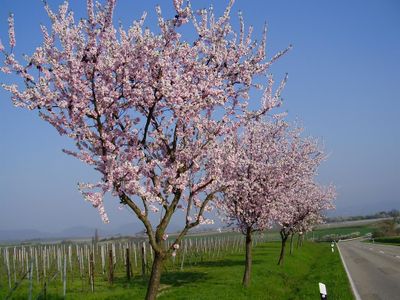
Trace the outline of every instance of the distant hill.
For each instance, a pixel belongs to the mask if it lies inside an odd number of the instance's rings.
[[[95,230],[90,228],[84,227],[72,227],[74,228],[66,229],[57,233],[52,233],[36,230],[29,229],[11,230],[0,230],[0,242],[14,242],[30,240],[47,240],[56,238],[59,239],[70,238],[72,237],[79,238],[92,236]]]
[[[374,214],[367,215],[349,216],[340,216],[327,218],[326,221],[328,223],[342,222],[349,221],[366,220],[373,219],[394,218],[400,218],[400,211],[396,209],[393,209],[389,211],[381,211]]]
[[[20,230],[0,230],[0,241],[18,241],[30,239],[43,239],[50,238],[51,234],[49,233],[36,230],[28,229],[22,229]]]
[[[48,240],[73,239],[90,238],[94,236],[96,228],[92,227],[82,226],[73,226],[60,231],[52,233],[38,230],[27,229],[11,230],[0,230],[0,242],[18,242],[32,240]],[[119,236],[117,235],[126,236],[133,236],[145,228],[139,223],[129,223],[114,228],[106,229],[98,229],[98,235],[102,237]]]
[[[0,230],[0,242],[19,242],[36,240],[49,241],[59,240],[88,239],[92,238],[94,236],[96,228],[95,227],[81,226],[73,226],[57,232],[50,232],[30,229],[10,230]],[[135,220],[135,221],[125,224],[113,227],[108,225],[98,229],[98,234],[100,238],[106,238],[118,236],[134,236],[137,234],[143,233],[145,228],[139,220]],[[214,225],[203,225],[198,227],[190,232],[205,231],[225,226],[218,219]],[[183,223],[172,221],[167,228],[167,233],[174,233],[182,230]]]

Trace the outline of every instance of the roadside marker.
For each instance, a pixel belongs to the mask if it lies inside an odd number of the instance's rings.
[[[327,294],[326,287],[324,283],[319,283],[319,288],[321,299],[322,299],[326,300],[327,298]]]

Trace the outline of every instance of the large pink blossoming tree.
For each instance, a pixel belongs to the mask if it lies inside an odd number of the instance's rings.
[[[183,0],[174,0],[176,16],[165,20],[157,7],[159,32],[155,33],[144,27],[145,15],[126,29],[112,25],[116,0],[108,0],[106,5],[93,5],[93,0],[87,0],[87,19],[75,20],[73,12],[69,11],[67,2],[61,5],[58,12],[52,11],[46,3],[45,8],[51,21],[51,28],[42,27],[44,42],[31,56],[25,57],[27,63],[20,63],[14,53],[15,44],[14,19],[9,17],[9,50],[0,43],[0,51],[5,55],[1,72],[18,74],[24,84],[3,85],[11,94],[14,105],[39,112],[40,117],[55,127],[61,135],[66,135],[76,142],[77,149],[64,151],[92,166],[101,174],[100,182],[80,185],[84,197],[98,209],[104,221],[109,222],[103,203],[103,194],[110,192],[117,197],[122,205],[128,206],[145,226],[149,242],[155,254],[146,299],[155,299],[160,281],[162,267],[166,258],[179,248],[180,241],[190,229],[202,223],[211,222],[204,215],[213,208],[213,199],[221,190],[209,153],[224,136],[242,125],[243,120],[263,114],[271,108],[270,100],[250,112],[248,98],[249,90],[255,86],[254,77],[264,76],[272,62],[286,51],[280,52],[269,60],[265,61],[265,36],[259,45],[252,40],[251,29],[246,34],[242,19],[239,33],[235,33],[230,24],[232,0],[221,17],[216,17],[211,9],[194,13],[189,5],[183,7]],[[165,243],[167,227],[177,210],[183,210],[184,218],[182,230],[168,250]],[[194,41],[183,40],[178,28],[187,23],[192,24],[196,33]],[[265,92],[268,99],[279,99],[280,89],[272,95],[272,78]],[[159,223],[153,225],[149,216],[153,212],[160,214]]]

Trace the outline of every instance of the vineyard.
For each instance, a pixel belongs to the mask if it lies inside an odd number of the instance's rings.
[[[146,240],[137,238],[112,241],[105,241],[81,243],[67,243],[10,246],[0,248],[0,298],[11,299],[17,296],[32,299],[42,299],[68,296],[69,292],[95,293],[98,288],[111,288],[115,283],[123,281],[127,283],[139,278],[145,280],[150,272],[153,259],[153,251]],[[242,234],[224,233],[218,235],[194,236],[184,239],[179,250],[167,260],[165,268],[168,272],[181,271],[200,263],[217,261],[229,254],[238,253],[244,253],[244,240]],[[253,245],[276,237],[273,233],[256,236]],[[166,240],[169,245],[173,240]]]

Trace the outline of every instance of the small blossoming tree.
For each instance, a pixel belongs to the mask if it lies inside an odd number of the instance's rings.
[[[271,119],[260,119],[248,122],[244,131],[239,131],[226,138],[221,145],[224,149],[223,155],[219,154],[221,175],[219,176],[225,189],[219,203],[224,214],[246,237],[246,253],[245,270],[243,278],[243,285],[248,286],[250,282],[252,262],[252,233],[262,231],[271,226],[283,208],[277,205],[277,201],[285,187],[293,181],[293,169],[297,168],[297,162],[291,160],[290,152],[290,133],[288,125],[281,117]]]
[[[227,218],[233,222],[246,237],[246,258],[243,285],[248,286],[250,282],[252,261],[251,249],[252,239],[252,234],[257,231],[262,231],[277,222],[282,225],[283,242],[286,242],[287,234],[298,228],[304,228],[308,222],[316,222],[320,220],[319,213],[325,209],[329,208],[330,190],[323,192],[308,182],[315,176],[315,171],[323,156],[314,140],[300,138],[301,128],[290,128],[289,124],[279,117],[274,120],[267,119],[248,122],[244,132],[230,135],[221,146],[225,150],[223,154],[219,154],[222,185],[224,185],[223,195],[220,199],[220,205]]]
[[[242,284],[247,287],[250,283],[252,263],[252,236],[254,232],[263,231],[271,225],[275,215],[274,200],[275,194],[279,192],[279,187],[283,179],[281,165],[280,166],[283,144],[279,142],[286,129],[286,125],[283,121],[274,122],[252,121],[247,124],[243,132],[237,132],[226,138],[220,146],[224,151],[217,151],[221,174],[220,175],[221,185],[225,187],[219,201],[224,216],[246,236],[246,250],[245,269]]]
[[[334,208],[332,201],[335,197],[335,189],[333,185],[325,186],[321,186],[311,181],[306,181],[297,185],[287,192],[285,200],[291,203],[287,208],[284,213],[279,216],[278,222],[281,226],[280,232],[281,238],[281,250],[278,265],[283,264],[284,260],[287,238],[295,233],[299,233],[303,234],[311,229],[315,225],[323,222],[323,217],[326,211]]]
[[[332,203],[335,197],[335,189],[333,185],[326,186],[322,186],[316,183],[315,179],[319,165],[326,157],[320,148],[316,140],[309,138],[300,138],[300,129],[292,138],[290,154],[291,160],[298,166],[294,169],[293,175],[293,179],[285,186],[276,202],[281,209],[275,220],[281,227],[280,231],[281,239],[281,250],[278,265],[283,264],[288,237],[296,232],[302,234],[310,229],[314,225],[323,222],[323,216],[327,210],[335,208]]]
[[[22,65],[13,53],[15,45],[14,22],[11,15],[9,21],[9,51],[0,43],[0,50],[4,55],[4,63],[0,70],[5,73],[16,73],[22,80],[24,85],[3,85],[11,94],[14,105],[39,112],[39,116],[57,129],[60,134],[70,137],[76,144],[77,150],[63,150],[95,168],[102,176],[100,182],[79,185],[84,197],[98,209],[104,222],[109,222],[103,203],[103,194],[110,192],[119,199],[120,203],[130,208],[144,225],[151,246],[155,253],[146,299],[155,299],[159,285],[162,267],[166,257],[178,249],[180,241],[190,229],[202,223],[212,222],[204,216],[213,206],[212,200],[222,189],[216,177],[215,166],[210,160],[209,153],[224,136],[242,125],[243,120],[264,114],[279,97],[281,87],[273,94],[271,77],[265,95],[268,100],[250,112],[248,98],[249,90],[256,86],[253,81],[255,76],[264,76],[270,65],[286,51],[280,52],[269,61],[265,61],[265,35],[260,44],[253,42],[250,29],[246,34],[241,16],[240,31],[236,34],[229,23],[232,0],[221,17],[216,17],[211,9],[194,13],[189,4],[183,8],[183,0],[174,0],[176,16],[168,20],[163,18],[161,8],[157,7],[159,34],[144,28],[145,15],[126,29],[112,25],[115,0],[108,0],[106,5],[93,5],[93,0],[87,0],[87,18],[76,21],[66,2],[54,13],[46,3],[45,8],[51,21],[51,29],[42,28],[44,42]],[[167,227],[173,215],[180,209],[184,212],[183,227],[171,247],[167,248],[165,242]],[[178,28],[187,23],[192,24],[197,34],[190,43],[182,38]],[[159,224],[151,224],[150,212],[159,212]]]

